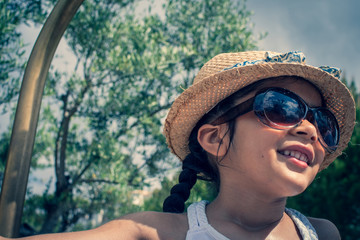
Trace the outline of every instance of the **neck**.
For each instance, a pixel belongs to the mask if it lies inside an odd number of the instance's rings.
[[[259,231],[274,227],[282,220],[284,213],[286,202],[286,198],[272,198],[268,196],[263,196],[250,191],[235,191],[232,189],[221,188],[218,196],[207,208],[207,213],[209,220],[230,222],[249,232]]]

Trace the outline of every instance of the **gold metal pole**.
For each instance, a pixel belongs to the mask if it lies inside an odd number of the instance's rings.
[[[17,237],[19,232],[23,207],[28,179],[29,171],[36,131],[40,108],[45,82],[51,62],[59,42],[65,30],[83,1],[84,0],[59,0],[46,21],[40,33],[32,51],[26,68],[22,83],[13,127],[2,188],[0,200],[0,235],[7,237]]]

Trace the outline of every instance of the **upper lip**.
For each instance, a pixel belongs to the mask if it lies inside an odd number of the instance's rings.
[[[284,151],[288,150],[289,151],[296,151],[301,153],[305,155],[307,158],[308,159],[307,164],[310,165],[313,163],[314,159],[314,155],[313,151],[309,148],[305,146],[301,145],[293,145],[284,148],[279,151],[279,152],[284,153]]]

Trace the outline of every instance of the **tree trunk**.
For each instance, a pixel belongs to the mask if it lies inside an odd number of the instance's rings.
[[[56,228],[59,224],[60,218],[62,213],[63,203],[60,202],[62,201],[56,201],[56,197],[55,200],[53,197],[52,202],[50,199],[50,203],[48,200],[44,205],[44,209],[46,210],[46,216],[41,229],[40,232],[41,234],[48,233],[52,233],[57,230],[56,229]]]

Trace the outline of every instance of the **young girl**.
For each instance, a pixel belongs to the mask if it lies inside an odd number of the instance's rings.
[[[27,239],[204,239],[341,239],[337,228],[329,220],[306,217],[295,210],[286,208],[287,197],[299,194],[309,186],[318,172],[326,168],[346,148],[351,136],[355,120],[355,104],[349,91],[339,80],[339,69],[327,67],[314,67],[305,64],[305,57],[301,52],[278,53],[257,51],[253,52],[227,53],[216,56],[203,66],[191,87],[183,92],[174,102],[165,122],[164,131],[170,150],[182,160],[183,169],[179,177],[179,183],[172,188],[171,195],[164,201],[164,213],[152,212],[135,213],[110,222],[96,229],[80,232],[35,236]],[[191,189],[198,178],[215,181],[219,193],[213,202],[202,201],[192,204],[184,214],[184,202],[188,199]]]

